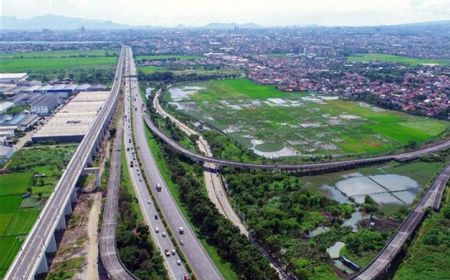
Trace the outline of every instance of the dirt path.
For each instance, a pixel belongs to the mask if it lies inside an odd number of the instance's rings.
[[[99,280],[98,269],[98,228],[99,216],[101,209],[101,193],[96,193],[92,195],[92,200],[93,202],[89,214],[89,218],[87,228],[88,237],[87,250],[87,262],[86,279]]]

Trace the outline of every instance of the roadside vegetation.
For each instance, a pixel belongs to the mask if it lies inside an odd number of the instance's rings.
[[[27,72],[30,79],[36,79],[45,82],[56,79],[61,80],[69,79],[81,83],[95,83],[110,84],[114,78],[115,68],[118,56],[118,49],[108,50],[97,50],[75,50],[53,51],[39,51],[19,53],[7,53],[0,55],[2,62],[0,66],[0,72]]]
[[[194,164],[188,159],[174,152],[163,143],[153,138],[157,145],[152,148],[153,153],[155,148],[159,148],[160,157],[155,156],[159,166],[162,159],[168,168],[170,178],[177,190],[174,196],[179,198],[178,203],[182,204],[190,220],[198,232],[203,245],[210,244],[206,246],[208,253],[212,247],[217,252],[217,256],[210,254],[213,259],[226,279],[276,279],[275,272],[269,265],[268,261],[262,254],[257,247],[251,244],[249,240],[240,233],[239,229],[219,213],[207,196],[204,185],[203,170],[201,166]],[[164,125],[173,127],[165,132],[176,131],[181,135],[183,135],[177,128],[169,123],[163,121],[155,115],[154,117],[159,119],[156,122]]]
[[[411,280],[434,279],[448,279],[450,272],[450,198],[449,184],[446,189],[439,212],[430,211],[418,231],[415,238],[407,250],[405,258],[396,271],[393,277],[394,280]]]
[[[138,278],[144,280],[169,279],[163,264],[163,258],[160,253],[151,240],[149,229],[143,222],[143,217],[138,204],[132,185],[125,158],[124,151],[121,155],[122,170],[121,168],[121,186],[119,196],[119,210],[116,242],[120,258],[127,268]]]
[[[60,177],[63,169],[69,161],[76,147],[75,145],[71,144],[67,145],[43,146],[38,145],[31,147],[22,149],[15,153],[7,166],[8,173],[0,174],[0,253],[0,278],[4,275],[38,216],[47,198],[52,193],[53,189]]]
[[[450,60],[446,59],[436,59],[416,58],[404,56],[394,55],[382,54],[374,53],[372,54],[366,54],[349,56],[347,59],[350,62],[372,62],[376,61],[381,62],[400,63],[405,64],[409,66],[413,66],[427,64],[439,65],[446,66],[450,66]]]
[[[334,267],[335,266],[325,250],[339,240],[346,244],[340,251],[340,256],[345,256],[362,267],[366,266],[378,252],[407,214],[412,206],[389,204],[379,205],[368,196],[362,204],[352,203],[339,203],[320,188],[324,185],[334,185],[351,173],[360,173],[366,176],[388,174],[396,174],[409,177],[419,183],[423,188],[428,187],[432,180],[444,165],[448,157],[447,152],[443,152],[430,155],[409,163],[399,163],[393,162],[382,165],[365,167],[353,170],[337,172],[313,176],[299,176],[282,172],[248,171],[225,168],[223,172],[233,205],[241,217],[267,250],[287,264],[289,270],[293,271],[300,279],[334,279],[344,275]],[[203,132],[211,146],[213,154],[239,161],[252,160],[252,155],[235,141],[214,131]],[[357,207],[366,215],[370,216],[374,220],[364,220],[358,223],[359,230],[354,232],[348,227],[343,226],[343,222],[350,217]],[[312,237],[308,235],[318,227],[328,227],[327,231]],[[375,221],[375,226],[370,226],[369,221]],[[416,200],[422,195],[418,193]]]

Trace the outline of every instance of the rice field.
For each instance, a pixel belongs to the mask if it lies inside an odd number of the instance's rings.
[[[49,196],[61,174],[63,168],[71,156],[77,146],[69,144],[68,145],[52,146],[38,146],[27,148],[23,148],[14,154],[8,167],[12,172],[5,174],[0,174],[0,278],[3,277],[25,238],[36,220],[45,202],[45,198]],[[31,191],[32,195],[28,197],[23,196]],[[34,175],[39,173],[39,177]],[[44,200],[40,200],[41,196]]]
[[[395,55],[379,54],[373,53],[375,54],[369,54],[349,56],[347,61],[354,62],[368,62],[377,61],[384,62],[399,63],[406,64],[410,66],[423,65],[433,65],[450,66],[450,60],[444,59],[433,59],[417,58],[402,56]]]
[[[246,79],[235,79],[233,80],[218,80],[189,84],[169,89],[169,93],[164,95],[164,99],[177,110],[220,130],[260,156],[271,158],[298,156],[302,157],[321,156],[348,156],[387,153],[401,149],[412,141],[420,144],[438,137],[449,129],[450,122],[443,121],[409,115],[401,112],[385,110],[365,103],[341,100],[337,97],[297,92],[281,92],[273,86],[258,85]]]
[[[0,54],[0,72],[16,72],[39,73],[48,73],[53,71],[70,70],[101,69],[114,69],[117,62],[117,58],[118,54],[117,50],[65,50],[61,51],[42,51],[30,52],[10,53]]]

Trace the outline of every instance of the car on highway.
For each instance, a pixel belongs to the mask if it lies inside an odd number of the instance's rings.
[[[184,233],[184,228],[183,227],[179,227],[179,233],[182,234]]]
[[[165,238],[166,237],[166,233],[164,232],[162,232],[162,237]]]
[[[170,253],[169,249],[166,248],[165,250],[165,254],[168,258],[170,255]]]
[[[177,260],[176,264],[177,262],[177,265],[181,265],[181,260]]]
[[[180,245],[184,245],[184,242],[181,238],[180,241]]]
[[[154,215],[154,219],[157,220],[158,220],[158,215]]]
[[[157,183],[156,186],[155,185],[157,191],[160,192],[161,190],[161,184],[159,183]]]
[[[156,234],[157,233],[159,233],[159,228],[157,226],[155,229]]]
[[[172,249],[171,252],[172,255],[175,255],[176,253],[175,249]]]
[[[147,203],[150,204],[151,204],[151,200],[147,200]]]

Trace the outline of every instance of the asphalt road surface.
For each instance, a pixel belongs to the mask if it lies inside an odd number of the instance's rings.
[[[145,127],[142,116],[146,115],[145,110],[145,106],[138,91],[138,84],[136,79],[130,79],[131,83],[131,92],[134,116],[133,119],[134,135],[140,157],[146,177],[151,186],[151,189],[168,224],[177,241],[183,239],[184,245],[180,247],[186,257],[189,264],[197,278],[203,280],[209,280],[224,279],[201,244],[194,233],[191,227],[182,214],[177,205],[161,175],[148,145],[145,133]],[[134,61],[132,61],[130,76],[136,75]],[[184,228],[184,234],[179,234],[179,226]],[[156,184],[160,184],[161,188],[160,192],[156,191]]]
[[[167,230],[158,214],[142,174],[135,154],[136,150],[132,138],[132,125],[130,116],[132,115],[130,90],[132,82],[130,78],[127,78],[125,85],[125,116],[124,140],[126,151],[127,167],[123,168],[128,168],[132,183],[144,218],[144,222],[148,225],[153,240],[164,259],[164,264],[171,279],[182,280],[184,277],[189,275],[184,265],[181,261],[177,253],[172,254],[172,250],[175,250],[175,247],[167,233]],[[166,256],[165,252],[166,248],[170,252],[169,256]],[[133,114],[133,118],[139,117],[139,115]],[[184,237],[180,236],[180,240]],[[154,218],[156,214],[157,219]]]
[[[116,217],[118,210],[118,204],[121,175],[121,161],[120,161],[122,142],[123,128],[123,117],[121,116],[115,137],[113,141],[111,160],[109,171],[108,187],[103,215],[102,227],[99,240],[100,256],[104,267],[111,279],[118,280],[130,280],[137,279],[122,264],[118,255],[116,244],[116,235],[117,221]]]

